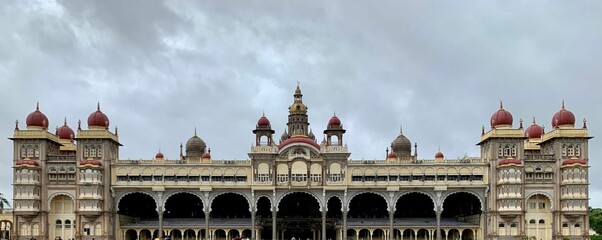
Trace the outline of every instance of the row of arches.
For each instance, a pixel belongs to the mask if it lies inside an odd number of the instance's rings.
[[[446,196],[443,201],[441,211],[437,212],[435,202],[430,195],[420,192],[409,192],[399,197],[393,204],[389,204],[387,200],[383,195],[373,192],[363,192],[352,196],[344,209],[341,197],[333,196],[326,199],[325,206],[321,206],[319,199],[310,193],[294,191],[277,198],[272,204],[273,199],[265,195],[258,196],[256,203],[251,206],[248,199],[241,194],[230,192],[223,193],[214,197],[208,206],[201,197],[191,192],[178,192],[167,196],[163,208],[159,208],[154,198],[147,193],[137,192],[131,193],[121,198],[118,203],[119,214],[129,217],[124,219],[131,219],[120,224],[124,228],[131,226],[156,226],[159,218],[166,227],[186,222],[195,226],[194,230],[200,230],[207,224],[214,226],[252,226],[251,218],[262,226],[260,238],[272,238],[274,228],[278,229],[278,238],[314,238],[318,232],[322,232],[324,227],[329,238],[335,238],[337,233],[334,228],[341,225],[342,219],[347,219],[356,224],[363,224],[385,228],[389,225],[389,219],[404,219],[433,228],[437,215],[444,219],[450,224],[478,226],[482,207],[480,199],[471,193],[459,192]],[[401,222],[395,225],[402,226]],[[190,221],[185,219],[195,219]]]

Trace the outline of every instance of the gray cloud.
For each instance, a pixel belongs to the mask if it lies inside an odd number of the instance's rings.
[[[599,108],[601,83],[602,30],[599,26],[602,3],[595,1],[539,3],[507,2],[383,2],[376,4],[357,2],[306,2],[300,1],[240,2],[78,1],[14,1],[0,6],[0,25],[4,33],[0,41],[0,100],[5,103],[0,113],[4,137],[11,137],[14,119],[23,122],[38,100],[52,127],[60,125],[65,116],[73,129],[78,119],[85,121],[100,100],[102,110],[110,116],[112,126],[119,126],[122,159],[152,158],[160,146],[167,158],[177,158],[180,144],[192,136],[195,125],[217,159],[244,159],[254,138],[251,132],[258,118],[265,112],[279,136],[285,127],[287,113],[296,81],[300,81],[309,111],[312,130],[319,136],[335,110],[348,131],[345,137],[355,159],[380,159],[402,125],[407,136],[419,145],[419,156],[431,159],[439,145],[448,158],[479,154],[478,142],[482,124],[486,126],[500,99],[515,118],[515,127],[521,117],[527,127],[533,116],[549,130],[551,117],[559,109],[563,98],[579,120],[587,117],[592,136],[601,136],[602,113]],[[592,206],[601,207],[602,179],[592,174],[591,187]],[[590,144],[591,172],[602,170],[595,160],[602,155],[599,142],[595,137]],[[11,169],[0,170],[0,192],[11,195]],[[11,141],[0,141],[0,156],[8,163],[11,159]]]

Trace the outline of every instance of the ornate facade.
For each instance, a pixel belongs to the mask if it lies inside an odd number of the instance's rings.
[[[262,115],[253,131],[256,139],[248,154],[248,160],[214,160],[205,142],[195,133],[180,150],[180,156],[172,161],[159,152],[153,160],[119,160],[119,139],[117,130],[109,131],[109,118],[98,108],[88,118],[88,129],[83,129],[80,122],[75,132],[65,124],[54,133],[48,132],[48,119],[38,108],[26,117],[26,129],[20,129],[17,121],[14,132],[14,180],[13,239],[87,239],[147,240],[167,235],[175,240],[231,239],[239,235],[256,239],[445,239],[522,239],[529,236],[538,239],[588,239],[588,133],[585,119],[581,128],[575,127],[575,115],[563,107],[553,117],[551,130],[547,132],[535,122],[524,130],[521,119],[519,127],[514,129],[512,115],[501,106],[491,117],[491,130],[482,132],[479,142],[481,156],[447,160],[440,151],[433,158],[417,158],[417,147],[401,132],[393,141],[384,159],[366,160],[351,160],[349,150],[343,141],[346,130],[336,114],[328,121],[323,140],[319,143],[309,125],[308,108],[303,102],[301,90],[297,87],[290,107],[287,127],[278,140],[267,117]]]

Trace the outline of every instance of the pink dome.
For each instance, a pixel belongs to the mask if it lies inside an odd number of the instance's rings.
[[[387,157],[390,158],[397,158],[397,155],[394,153],[396,152],[390,151]]]
[[[39,105],[40,104],[36,105],[36,110],[28,115],[26,119],[26,123],[27,127],[34,126],[38,126],[43,128],[44,129],[48,129],[49,123],[48,119],[39,109]]]
[[[100,108],[98,104],[97,109],[98,110],[94,112],[89,115],[88,120],[88,127],[99,127],[108,128],[109,126],[109,119],[104,113],[100,111]]]
[[[542,126],[537,125],[534,117],[533,121],[532,125],[531,125],[526,129],[525,133],[525,137],[530,138],[528,139],[535,138],[539,138],[544,134],[544,130]]]
[[[271,126],[269,119],[264,115],[258,120],[257,125],[260,126]]]
[[[206,152],[202,154],[202,158],[204,159],[208,158],[209,160],[211,157],[210,152]]]
[[[574,114],[570,111],[566,110],[564,105],[564,101],[563,101],[561,109],[553,116],[552,123],[552,127],[555,127],[565,125],[569,125],[574,126],[575,122],[575,118]]]
[[[444,158],[444,154],[443,153],[439,151],[440,152],[438,152],[435,154],[435,158]]]
[[[67,125],[66,120],[65,121],[64,125],[58,128],[57,131],[57,135],[59,138],[60,139],[65,139],[69,140],[74,138],[75,136],[75,134],[73,130]]]
[[[495,127],[501,125],[508,125],[512,126],[513,120],[512,114],[504,109],[502,104],[500,101],[500,106],[499,110],[495,112],[492,116],[490,121],[491,125],[491,127]]]
[[[340,126],[341,124],[341,122],[339,118],[335,115],[328,121],[328,126]]]
[[[156,159],[160,159],[164,158],[164,155],[160,152],[158,152],[155,157]]]

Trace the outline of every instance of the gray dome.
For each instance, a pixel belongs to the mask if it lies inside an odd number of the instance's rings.
[[[205,152],[206,144],[204,141],[195,134],[194,136],[193,136],[187,141],[186,146],[186,156],[199,157]]]
[[[411,148],[412,146],[410,140],[406,137],[400,131],[400,135],[391,143],[391,147],[392,151],[396,153],[397,156],[411,156]]]

